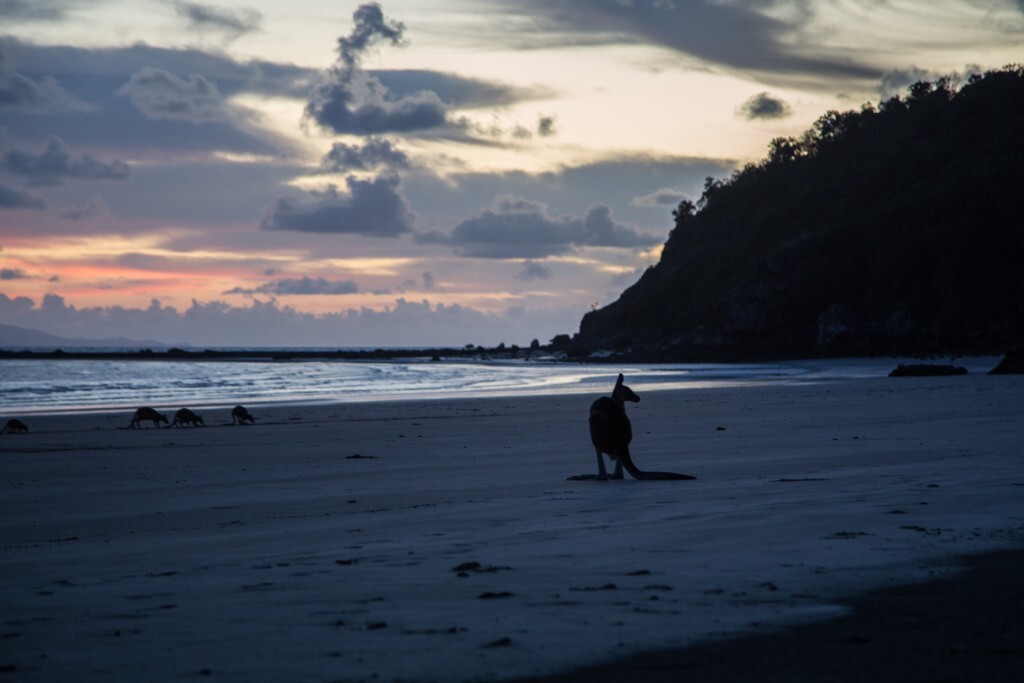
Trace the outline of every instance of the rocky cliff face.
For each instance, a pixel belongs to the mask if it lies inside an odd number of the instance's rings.
[[[957,92],[945,81],[914,85],[906,99],[896,98],[860,112],[828,112],[803,138],[773,141],[768,159],[740,170],[725,182],[709,179],[699,203],[683,202],[675,212],[676,223],[658,263],[611,305],[585,315],[574,341],[580,349],[610,349],[655,358],[710,359],[897,354],[999,353],[1024,342],[1024,187],[1024,137],[1018,128],[1024,119],[1024,70],[1011,68],[974,78]]]

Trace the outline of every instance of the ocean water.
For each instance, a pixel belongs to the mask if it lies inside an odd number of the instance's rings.
[[[819,382],[888,375],[899,359],[874,359],[744,364],[645,364],[628,366],[531,361],[461,361],[453,362],[407,361],[356,362],[348,361],[200,361],[0,360],[0,415],[126,410],[145,405],[164,408],[213,408],[243,404],[322,403],[575,393],[607,393],[611,388],[619,371],[626,375],[628,384],[638,392],[660,388],[707,388],[759,383]],[[971,372],[984,372],[995,365],[999,359],[973,359],[965,364]]]

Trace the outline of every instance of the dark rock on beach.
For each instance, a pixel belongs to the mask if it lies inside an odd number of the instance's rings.
[[[1024,374],[1024,349],[1020,349],[1014,351],[1008,352],[999,364],[988,373],[993,375],[1004,374]]]
[[[965,374],[968,372],[965,367],[946,364],[901,364],[889,373],[889,377],[915,377],[938,376],[949,376]]]

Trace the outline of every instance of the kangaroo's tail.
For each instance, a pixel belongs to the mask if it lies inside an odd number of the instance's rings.
[[[684,474],[671,472],[647,471],[640,470],[634,463],[629,452],[628,448],[623,448],[617,454],[617,458],[627,472],[637,480],[694,480],[696,477]]]

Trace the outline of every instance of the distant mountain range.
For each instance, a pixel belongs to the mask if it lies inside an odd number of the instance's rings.
[[[676,222],[659,261],[614,303],[585,315],[573,342],[578,355],[602,349],[651,360],[748,359],[819,356],[999,354],[1024,344],[1024,70],[1015,66],[973,77],[957,91],[948,79],[914,84],[907,94],[858,111],[825,113],[803,137],[772,140],[767,159],[739,170],[724,182],[708,178],[699,202],[683,201],[673,213]]]
[[[70,338],[55,335],[40,331],[3,324],[0,324],[0,349],[9,350],[40,349],[46,350],[84,348],[136,349],[142,348],[161,349],[169,347],[166,343],[149,340],[134,340],[121,337],[104,339],[92,339]]]

